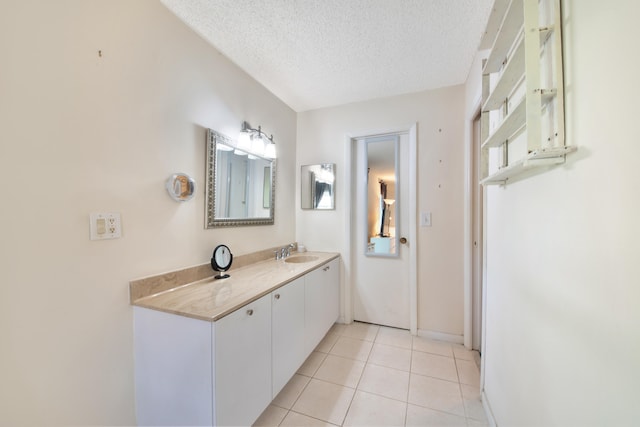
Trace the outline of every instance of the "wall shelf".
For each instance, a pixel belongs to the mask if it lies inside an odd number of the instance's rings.
[[[507,115],[497,128],[485,141],[482,145],[482,148],[490,148],[497,147],[510,140],[516,135],[526,128],[526,103],[523,97],[518,103],[514,109]],[[543,103],[548,102],[555,97],[555,90],[547,90],[542,92],[542,97]]]
[[[532,168],[563,163],[566,155],[577,149],[566,145],[564,139],[564,99],[560,0],[512,0],[494,9],[494,13],[501,17],[501,24],[492,44],[492,49],[483,67],[483,101],[481,111],[481,181],[482,185],[505,184],[512,178]],[[510,151],[522,152],[521,148],[509,151],[509,144],[522,138],[526,145],[525,156],[513,159]],[[489,156],[492,150],[502,150],[502,156]],[[493,164],[497,158],[502,163]]]
[[[483,70],[483,74],[488,74],[498,72],[513,42],[522,30],[523,22],[523,3],[520,1],[511,1],[509,4],[501,25],[486,62]]]
[[[521,174],[530,169],[539,167],[559,164],[564,163],[564,156],[577,150],[576,146],[564,146],[566,147],[543,149],[537,150],[529,154],[525,157],[505,167],[500,169],[495,173],[481,180],[481,184],[486,185],[497,184],[502,185],[506,184],[508,180]]]
[[[493,91],[491,91],[482,108],[484,112],[499,109],[524,75],[525,69],[525,59],[524,38],[518,44],[514,52],[504,68],[504,72],[500,77]]]

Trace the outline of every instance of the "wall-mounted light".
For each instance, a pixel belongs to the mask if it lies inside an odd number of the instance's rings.
[[[252,128],[248,122],[243,121],[242,125],[242,129],[239,137],[237,150],[255,155],[272,159],[276,158],[275,144],[273,140],[273,135],[270,136],[261,130],[261,126],[256,129]]]

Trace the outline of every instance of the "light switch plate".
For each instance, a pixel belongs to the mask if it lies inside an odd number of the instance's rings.
[[[423,227],[430,227],[431,225],[431,212],[421,212],[420,217],[420,226]]]
[[[120,213],[110,212],[105,213],[90,213],[90,240],[102,240],[120,238],[122,234],[121,221]]]

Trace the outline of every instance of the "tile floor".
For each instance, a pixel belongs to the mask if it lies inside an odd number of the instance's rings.
[[[406,331],[355,322],[350,325],[335,324],[296,374],[253,425],[258,426],[482,426],[488,425],[479,396],[479,371],[474,360],[474,353],[459,345],[412,336]]]

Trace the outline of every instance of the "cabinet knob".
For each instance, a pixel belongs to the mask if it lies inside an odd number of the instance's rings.
[[[324,267],[323,270],[324,271],[328,271],[330,268],[330,266],[326,266],[328,267]]]
[[[252,316],[253,314],[253,309],[248,309],[247,312],[246,312],[248,316]]]
[[[280,294],[275,294],[274,297],[276,300],[280,299]]]

